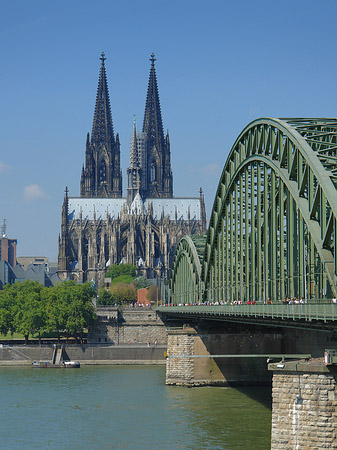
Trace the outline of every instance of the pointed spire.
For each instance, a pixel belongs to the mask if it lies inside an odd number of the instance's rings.
[[[100,60],[101,60],[101,65],[98,84],[94,117],[93,123],[92,134],[91,138],[92,142],[97,144],[102,143],[114,143],[114,135],[112,118],[110,104],[108,88],[105,65],[105,60],[106,60],[104,52],[102,52]]]
[[[151,64],[148,87],[143,127],[143,131],[145,134],[145,136],[150,145],[154,143],[157,139],[158,140],[163,143],[164,139],[163,127],[160,104],[157,81],[155,67],[154,63],[156,60],[153,52],[150,59]]]
[[[134,168],[139,167],[139,162],[137,146],[137,141],[136,122],[135,116],[134,114],[133,127],[133,132],[131,145],[130,156],[130,168]]]

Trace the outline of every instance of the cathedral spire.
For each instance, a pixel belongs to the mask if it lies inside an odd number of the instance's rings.
[[[133,132],[131,144],[130,157],[130,168],[134,168],[139,166],[139,162],[137,146],[137,142],[136,123],[135,117],[134,115],[133,128]]]
[[[105,60],[106,60],[104,52],[102,52],[100,57],[101,63],[97,92],[95,108],[91,139],[93,143],[99,144],[102,143],[108,143],[110,144],[114,142],[114,134],[109,95],[105,65]]]
[[[118,132],[115,140],[110,104],[105,64],[105,56],[103,51],[100,59],[101,61],[94,116],[91,140],[88,132],[86,143],[85,162],[84,172],[82,169],[80,186],[81,190],[81,197],[108,197],[117,198],[122,196],[122,177],[120,167],[120,146]]]
[[[135,117],[134,115],[133,126],[133,133],[131,142],[130,157],[130,165],[127,171],[127,200],[130,205],[138,192],[139,194],[141,190],[141,166],[140,157],[138,149],[138,142]]]
[[[144,117],[143,130],[146,139],[151,147],[157,141],[163,142],[164,138],[162,118],[160,104],[157,81],[155,66],[154,62],[156,61],[154,53],[152,53],[150,58],[151,64],[149,79],[146,102],[145,112]]]
[[[163,125],[155,66],[155,56],[153,52],[150,59],[151,65],[147,93],[142,135],[139,144],[143,141],[143,149],[140,163],[142,170],[141,174],[142,178],[141,183],[143,190],[143,195],[148,198],[155,197],[169,198],[173,196],[173,181],[170,158],[170,144],[169,139],[164,137]]]

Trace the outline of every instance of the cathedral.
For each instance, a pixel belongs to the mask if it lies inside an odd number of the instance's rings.
[[[62,280],[69,279],[80,281],[94,280],[97,286],[102,286],[107,267],[112,264],[128,263],[136,265],[145,277],[166,276],[170,268],[176,245],[182,235],[201,234],[206,233],[206,217],[203,193],[201,187],[199,197],[174,197],[169,134],[164,135],[155,65],[155,58],[152,54],[143,126],[142,131],[137,131],[134,121],[130,152],[130,164],[127,170],[127,197],[122,196],[122,175],[120,161],[120,146],[119,135],[114,133],[105,65],[106,56],[102,53],[94,116],[91,136],[87,134],[85,154],[85,163],[82,168],[80,183],[80,197],[70,197],[66,187],[62,211],[61,233],[59,237],[58,266],[58,275]]]

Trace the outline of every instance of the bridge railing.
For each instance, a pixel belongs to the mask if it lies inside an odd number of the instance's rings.
[[[320,303],[300,304],[284,304],[280,303],[272,304],[268,304],[258,303],[249,305],[245,304],[223,305],[218,305],[164,306],[157,308],[160,311],[187,315],[234,316],[256,317],[263,318],[288,319],[310,321],[322,321],[324,322],[337,320],[337,304],[324,302]]]

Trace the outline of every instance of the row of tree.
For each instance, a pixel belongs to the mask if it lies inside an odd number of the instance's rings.
[[[96,292],[90,283],[78,284],[72,281],[65,282],[53,287],[45,287],[36,282],[30,281],[26,281],[22,283],[16,283],[12,285],[6,285],[0,292],[0,333],[4,334],[16,332],[22,334],[28,341],[28,336],[36,334],[40,337],[44,333],[49,333],[53,332],[64,333],[69,336],[79,336],[83,330],[93,324],[96,319],[95,309],[92,303],[92,299],[96,296]]]

